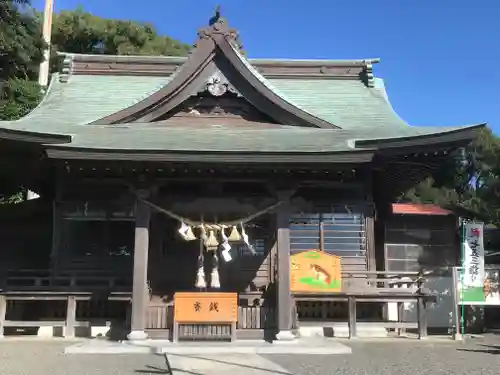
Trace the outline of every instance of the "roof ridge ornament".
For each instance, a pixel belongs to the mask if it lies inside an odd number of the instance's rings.
[[[219,4],[217,6],[216,4],[215,12],[214,16],[209,20],[209,26],[211,26],[218,22],[221,17],[221,13],[220,10],[221,8]]]
[[[198,30],[198,40],[195,42],[194,47],[198,47],[201,40],[209,38],[213,38],[215,35],[221,35],[239,51],[242,52],[243,47],[239,39],[239,36],[237,30],[229,27],[226,19],[221,16],[221,8],[218,4],[215,9],[215,14],[210,18],[208,26]]]
[[[213,96],[222,96],[227,92],[238,95],[239,94],[235,87],[231,84],[224,74],[219,70],[215,71],[206,81],[204,89],[209,92]]]

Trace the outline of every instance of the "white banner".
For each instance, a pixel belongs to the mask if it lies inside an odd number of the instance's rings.
[[[463,247],[464,245],[463,264],[463,287],[483,287],[485,278],[484,259],[483,223],[468,222],[464,224],[464,239]]]

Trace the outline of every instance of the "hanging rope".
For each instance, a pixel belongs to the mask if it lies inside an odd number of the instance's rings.
[[[212,264],[211,281],[211,287],[214,288],[220,288],[219,269],[218,271],[219,263],[217,253],[214,252],[212,260]]]
[[[201,230],[202,232],[199,245],[199,254],[197,262],[197,275],[196,280],[195,287],[199,289],[202,289],[207,287],[204,269],[204,242],[207,238],[205,230],[203,226],[202,225]],[[203,217],[202,215],[202,219],[203,221]]]
[[[233,226],[246,223],[252,220],[273,210],[285,202],[285,200],[278,201],[278,202],[264,209],[246,217],[231,221],[224,222],[220,224],[211,223],[207,223],[199,221],[194,221],[183,217],[175,213],[165,209],[141,197],[137,196],[137,198],[151,207],[163,213],[180,222],[183,222],[193,227],[197,227],[199,228],[203,227],[209,230],[221,230]]]

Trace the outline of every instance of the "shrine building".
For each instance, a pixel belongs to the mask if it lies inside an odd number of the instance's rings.
[[[40,105],[20,120],[0,122],[0,175],[4,186],[22,186],[39,195],[37,199],[0,206],[0,334],[14,327],[63,327],[68,337],[85,328],[94,336],[97,328],[122,327],[129,338],[264,338],[268,334],[277,340],[294,338],[302,321],[347,320],[354,337],[356,317],[384,323],[384,303],[426,299],[424,290],[392,293],[382,280],[390,273],[418,276],[418,272],[454,256],[417,257],[413,263],[404,261],[410,256],[399,247],[387,252],[387,223],[398,226],[392,208],[397,196],[429,176],[475,137],[484,124],[449,127],[411,126],[399,117],[388,99],[383,80],[373,73],[378,60],[285,60],[248,58],[242,49],[238,35],[220,15],[199,31],[197,41],[187,57],[90,55],[61,53],[62,70],[54,75]]]

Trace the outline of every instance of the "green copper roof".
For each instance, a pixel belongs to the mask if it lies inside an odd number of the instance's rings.
[[[149,77],[92,76],[77,75],[70,76],[67,82],[61,82],[58,74],[54,74],[44,100],[31,113],[17,121],[7,122],[0,122],[0,126],[22,130],[53,133],[74,134],[78,132],[78,127],[132,105],[150,95],[168,83],[169,78]]]
[[[316,152],[349,151],[354,149],[350,141],[351,134],[347,131],[341,131],[310,128],[288,127],[273,129],[248,130],[223,128],[213,129],[179,129],[152,127],[147,124],[136,123],[132,127],[124,128],[119,128],[112,126],[93,126],[74,136],[72,142],[64,147],[132,150],[137,149],[138,137],[141,146],[140,150],[155,151],[167,150],[172,151],[185,151],[196,150],[202,152],[216,152],[220,151],[237,152],[253,151],[258,144],[258,151],[265,153],[294,151],[295,152]]]
[[[112,125],[83,127],[80,132],[72,137],[72,143],[60,145],[70,148],[83,148],[107,150],[182,151],[218,152],[222,151],[231,152],[246,152],[250,151],[262,153],[287,152],[301,153],[322,152],[341,152],[368,149],[372,149],[377,146],[377,142],[386,142],[395,139],[387,134],[373,132],[369,134],[358,131],[331,129],[304,128],[285,126],[275,129],[254,129],[249,130],[219,127],[203,129],[195,128],[169,128],[153,127],[148,124],[135,123],[128,126],[116,126]],[[410,137],[423,137],[437,133],[444,134],[451,133],[464,128],[458,127],[435,128],[429,127],[426,132],[416,128],[409,128],[403,136]]]
[[[117,76],[79,75],[71,76],[67,83],[61,83],[56,74],[43,102],[32,112],[20,120],[12,122],[2,122],[0,126],[22,130],[70,133],[79,132],[75,127],[86,124],[136,103],[158,90],[168,82],[170,78],[135,76],[123,77]],[[363,82],[354,80],[284,79],[269,79],[270,85],[288,101],[312,114],[347,130],[375,131],[376,133],[387,132],[392,136],[396,137],[409,131],[408,126],[393,110],[385,98],[385,90],[378,88],[369,88]],[[428,128],[422,126],[421,131],[427,132]]]
[[[266,79],[252,67],[252,72],[264,83],[287,101],[311,114],[337,126],[342,129],[307,129],[284,126],[278,129],[236,131],[229,129],[181,129],[155,128],[147,124],[129,124],[109,126],[87,125],[89,123],[133,105],[157,91],[169,82],[170,77],[84,75],[70,75],[66,80],[56,74],[52,78],[52,82],[44,100],[35,110],[20,120],[0,123],[0,128],[39,133],[64,134],[72,135],[72,143],[64,146],[73,147],[111,149],[230,151],[248,151],[277,152],[291,150],[298,152],[316,152],[349,151],[369,140],[382,141],[397,138],[414,137],[451,132],[470,127],[412,127],[402,120],[393,110],[388,100],[382,80],[376,78],[374,87],[368,87],[360,80],[314,79]]]

